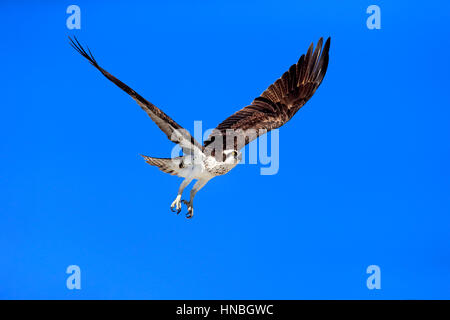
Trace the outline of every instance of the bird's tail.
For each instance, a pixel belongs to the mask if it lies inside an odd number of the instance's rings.
[[[147,163],[151,165],[156,166],[162,171],[169,174],[174,175],[179,175],[180,171],[182,167],[182,157],[172,158],[158,158],[141,155],[145,160]]]

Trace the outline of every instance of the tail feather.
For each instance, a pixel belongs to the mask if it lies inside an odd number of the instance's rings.
[[[180,165],[182,161],[181,157],[173,158],[158,158],[141,155],[149,165],[157,166],[161,171],[173,175],[178,175],[180,170]]]

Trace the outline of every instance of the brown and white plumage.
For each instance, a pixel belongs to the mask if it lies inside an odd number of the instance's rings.
[[[290,120],[295,114],[312,96],[320,85],[325,75],[327,69],[329,56],[330,38],[328,38],[322,50],[323,40],[321,37],[314,51],[312,43],[306,54],[301,56],[298,62],[290,67],[275,83],[271,85],[258,97],[249,105],[238,111],[220,123],[205,142],[204,147],[213,146],[213,142],[218,140],[217,137],[222,138],[226,135],[226,132],[234,131],[239,135],[245,135],[246,139],[242,139],[242,143],[238,146],[235,141],[233,146],[236,151],[261,135],[274,129],[280,127]],[[253,130],[256,134],[246,134]]]
[[[201,151],[202,147],[200,143],[195,140],[188,132],[161,110],[150,102],[145,99],[131,88],[101,67],[99,65],[92,54],[89,49],[84,49],[75,36],[74,40],[69,37],[71,46],[80,53],[84,57],[107,78],[132,97],[166,135],[169,139],[175,143],[180,144],[184,153],[191,153],[194,151]]]
[[[329,58],[330,38],[324,44],[321,37],[315,49],[311,43],[306,55],[301,56],[298,62],[290,67],[287,71],[248,106],[238,111],[226,119],[216,127],[205,142],[203,146],[190,135],[188,131],[183,128],[161,110],[145,99],[124,83],[99,66],[89,49],[84,49],[75,37],[74,41],[69,37],[72,46],[108,79],[132,97],[166,135],[173,142],[179,144],[183,151],[184,156],[173,158],[156,158],[143,156],[147,163],[156,166],[164,172],[186,178],[180,186],[176,199],[170,207],[180,213],[182,201],[188,206],[188,218],[193,216],[193,199],[196,193],[211,179],[216,176],[225,174],[235,167],[241,159],[240,149],[253,140],[265,133],[280,127],[290,120],[295,114],[312,96],[320,85],[326,73]],[[191,191],[190,202],[181,200],[181,196],[185,187],[194,179],[197,181]]]

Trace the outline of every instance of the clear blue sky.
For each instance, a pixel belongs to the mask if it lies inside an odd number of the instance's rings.
[[[368,299],[393,298],[450,298],[450,156],[449,31],[450,5],[448,1],[427,1],[415,4],[408,1],[280,1],[199,1],[162,3],[133,1],[56,1],[30,2],[2,1],[0,5],[2,77],[0,83],[2,93],[0,127],[0,298],[214,299],[218,298],[255,299],[349,298]],[[248,104],[303,54],[310,43],[322,36],[332,36],[329,69],[322,86],[304,108],[280,132],[280,169],[277,175],[261,176],[260,165],[241,165],[222,178],[215,178],[197,195],[194,219],[189,220],[168,211],[182,179],[164,174],[145,163],[139,155],[168,156],[173,145],[130,97],[107,80],[69,46],[67,36],[74,35],[90,47],[100,64],[191,131],[195,120],[202,120],[205,127],[212,128],[230,114]],[[72,3],[81,7],[81,30],[66,29],[66,7]],[[68,265],[81,266],[81,291],[66,289],[66,271]],[[381,290],[366,289],[366,267],[373,264],[381,267]],[[381,30],[368,30],[366,8],[373,3],[381,7]]]

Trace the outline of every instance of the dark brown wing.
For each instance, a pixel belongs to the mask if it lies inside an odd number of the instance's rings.
[[[223,150],[233,148],[237,150],[243,147],[247,144],[261,135],[273,129],[280,127],[292,118],[295,114],[312,96],[320,85],[325,75],[327,69],[329,56],[330,38],[328,38],[322,50],[323,39],[321,37],[314,51],[312,43],[306,54],[301,56],[297,64],[292,65],[287,72],[266,90],[248,106],[240,110],[222,122],[214,129],[209,138],[205,141],[204,146],[208,148],[221,149]],[[220,145],[225,143],[225,136],[229,137],[231,135],[238,136],[234,140],[234,144]]]
[[[84,57],[107,78],[132,97],[166,135],[170,140],[178,144],[182,147],[184,153],[192,153],[196,151],[202,152],[202,146],[190,135],[188,131],[183,128],[156,106],[149,102],[128,86],[101,67],[99,65],[88,48],[87,51],[82,47],[78,40],[74,36],[74,40],[69,37],[72,47],[80,53]]]

